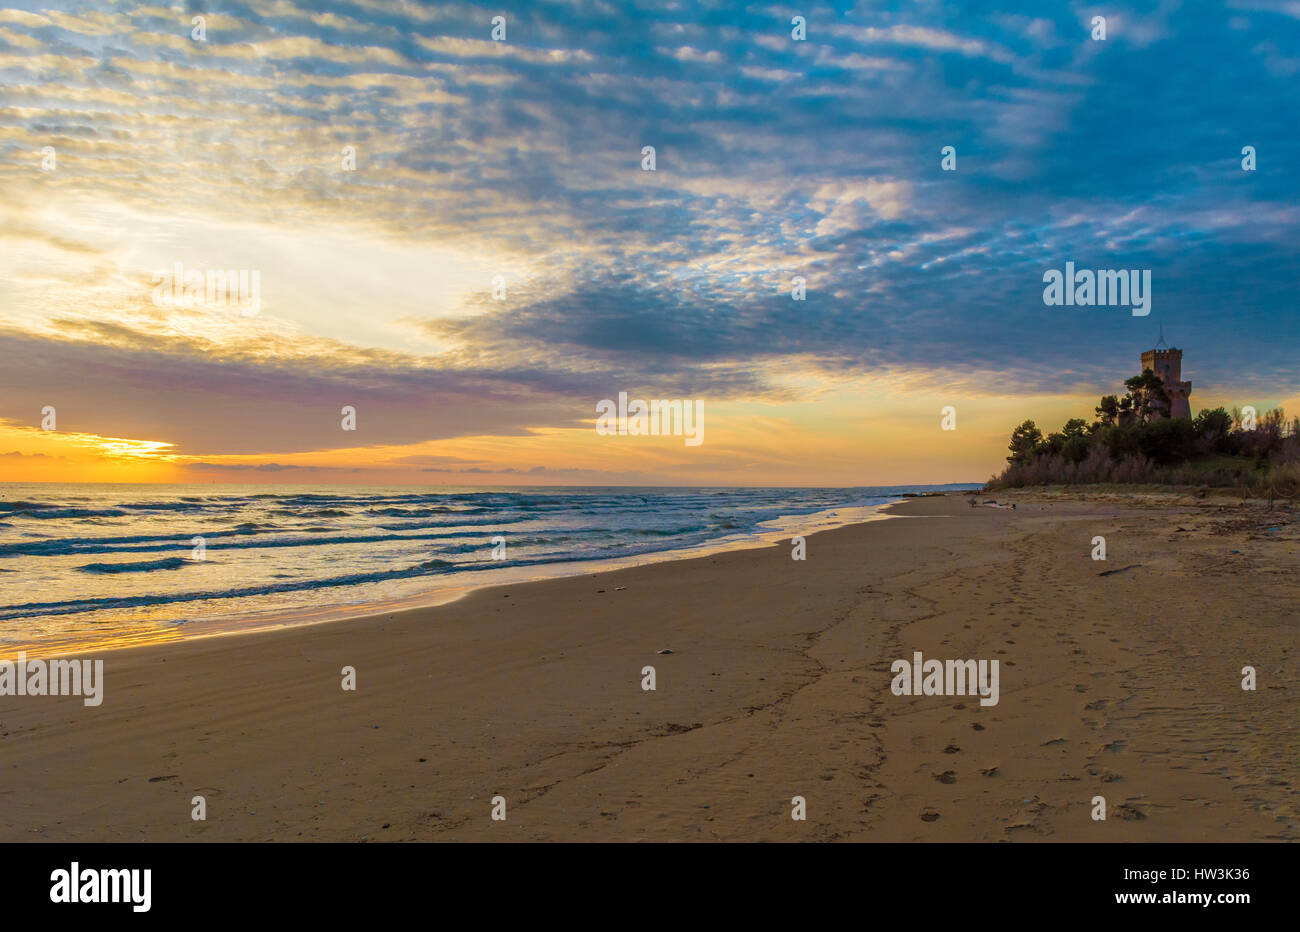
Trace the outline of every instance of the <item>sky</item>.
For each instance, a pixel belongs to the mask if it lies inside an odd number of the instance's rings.
[[[462,485],[872,485],[983,481],[1002,467],[1011,428],[1027,417],[1052,430],[1118,389],[1160,337],[1183,350],[1192,407],[1300,408],[1296,296],[1300,235],[1300,2],[1154,3],[846,4],[531,2],[514,7],[402,2],[0,3],[0,481],[199,482]],[[1045,304],[1044,274],[1069,262],[1086,269],[1151,270],[1151,311]],[[702,403],[704,439],[597,433],[597,405],[618,396]],[[243,270],[259,301],[169,301],[164,284],[181,271]]]

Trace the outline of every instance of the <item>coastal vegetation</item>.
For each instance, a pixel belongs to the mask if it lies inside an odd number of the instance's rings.
[[[1170,400],[1162,381],[1150,368],[1124,382],[1126,393],[1101,397],[1093,420],[1070,418],[1060,430],[1045,434],[1029,419],[1012,431],[1006,469],[988,482],[989,490],[1030,486],[1096,484],[1139,484],[1250,487],[1270,496],[1300,498],[1300,417],[1288,420],[1281,407],[1257,415],[1252,409],[1202,409],[1193,419],[1169,417]]]

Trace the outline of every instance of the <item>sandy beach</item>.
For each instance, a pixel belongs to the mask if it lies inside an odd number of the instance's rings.
[[[481,590],[452,605],[298,628],[104,653],[104,702],[93,709],[76,697],[0,697],[0,838],[6,841],[811,841],[1263,841],[1300,839],[1295,773],[1300,753],[1296,650],[1300,525],[1293,512],[1228,497],[1032,493],[976,494],[1018,508],[970,507],[967,494],[915,499],[890,508],[897,517],[809,536],[806,561],[792,561],[789,543],[608,573]],[[1000,661],[1000,701],[982,708],[977,697],[893,695],[890,666],[917,650],[927,658],[986,658]],[[1092,560],[1093,537],[1106,537],[1107,560]],[[794,795],[806,799],[806,821],[790,818]],[[207,820],[190,818],[195,795],[206,798]],[[345,665],[356,668],[356,691],[341,689]],[[1257,690],[1240,687],[1246,665],[1257,670]],[[1092,819],[1094,796],[1106,798],[1107,820]],[[491,819],[494,796],[505,797],[507,818]],[[642,689],[645,666],[655,667],[656,690]]]

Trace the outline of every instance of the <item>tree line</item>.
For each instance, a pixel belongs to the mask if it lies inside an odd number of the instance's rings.
[[[1060,430],[1044,435],[1033,420],[1026,420],[1012,431],[1006,469],[988,482],[991,489],[1035,485],[1125,483],[1226,486],[1266,486],[1268,492],[1292,497],[1300,493],[1300,417],[1288,420],[1280,407],[1259,415],[1225,408],[1203,409],[1193,418],[1169,418],[1170,400],[1162,379],[1149,368],[1124,382],[1125,394],[1103,396],[1095,408],[1095,419],[1070,418]]]

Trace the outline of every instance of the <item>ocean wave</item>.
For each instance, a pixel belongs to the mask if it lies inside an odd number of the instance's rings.
[[[304,518],[317,518],[344,517],[349,515],[348,511],[337,509],[322,509],[307,511],[297,511],[290,509],[279,509],[274,512],[276,514]]]
[[[131,563],[93,563],[75,567],[78,571],[90,573],[107,574],[115,574],[133,572],[148,572],[158,570],[174,570],[192,564],[190,560],[178,557],[173,557],[156,560]]]
[[[192,511],[203,510],[209,506],[197,500],[181,500],[175,501],[131,502],[119,503],[118,507],[142,512],[156,511],[160,512],[177,511]]]
[[[494,561],[464,564],[435,559],[401,569],[350,574],[283,583],[275,583],[220,590],[78,599],[48,602],[37,602],[0,606],[0,620],[68,614],[90,611],[155,606],[201,601],[213,601],[328,588],[343,588],[358,585],[442,574],[452,570],[480,570],[501,567],[501,563]],[[552,561],[512,561],[512,566],[527,566]]]
[[[456,509],[446,506],[438,506],[431,508],[408,508],[398,507],[370,508],[366,510],[366,514],[387,517],[431,517],[436,515],[454,513],[465,514],[485,511],[480,507],[475,507],[468,509]]]
[[[668,537],[681,536],[699,532],[708,529],[708,525],[692,525],[688,526],[675,528],[648,528],[636,529],[630,533],[643,536]]]
[[[103,517],[119,517],[128,516],[130,512],[118,508],[92,509],[57,507],[43,507],[28,511],[14,511],[10,513],[11,518],[22,517],[40,520],[77,519]]]
[[[48,504],[35,502],[23,501],[15,502],[0,502],[0,512],[27,511],[55,507]]]
[[[29,556],[98,555],[113,553],[161,553],[171,550],[190,550],[192,536],[202,536],[209,551],[229,551],[383,543],[405,541],[420,542],[476,540],[489,547],[490,536],[479,530],[439,531],[425,534],[377,533],[336,533],[332,536],[252,538],[247,531],[218,532],[180,537],[96,538],[48,539],[0,545],[0,557]],[[338,529],[326,528],[327,533]]]
[[[0,555],[6,571],[42,581],[20,597],[34,601],[0,607],[0,619],[109,614],[142,606],[197,605],[149,612],[155,618],[196,617],[362,601],[375,596],[365,586],[383,584],[382,598],[396,589],[418,591],[423,577],[459,577],[493,569],[631,558],[740,537],[777,519],[873,504],[897,497],[900,490],[603,489],[489,491],[303,490],[206,494],[204,487],[182,488],[155,499],[111,488],[78,502],[72,495],[14,489],[14,501],[0,503],[0,519],[22,530],[5,532]],[[188,564],[194,537],[204,537],[208,556],[224,564],[225,573],[175,572]],[[498,535],[506,537],[508,560],[491,560],[492,540]],[[391,587],[388,581],[408,579],[417,582]],[[42,623],[52,633],[58,622]]]

